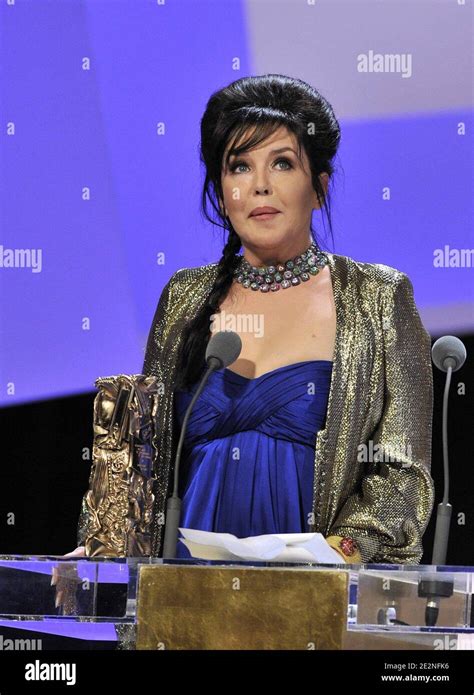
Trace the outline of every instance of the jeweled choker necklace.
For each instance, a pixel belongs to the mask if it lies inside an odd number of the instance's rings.
[[[298,285],[309,280],[312,275],[317,275],[322,267],[328,264],[328,258],[314,242],[304,253],[285,262],[267,266],[252,266],[243,256],[233,274],[234,280],[240,283],[243,287],[264,292],[275,291]]]

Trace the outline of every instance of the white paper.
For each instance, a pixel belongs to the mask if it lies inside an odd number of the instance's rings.
[[[218,533],[179,527],[184,538],[179,540],[187,547],[192,557],[211,560],[230,560],[235,559],[282,562],[312,562],[336,564],[344,564],[344,560],[326,541],[322,534],[318,533],[270,534],[240,538],[228,533]]]

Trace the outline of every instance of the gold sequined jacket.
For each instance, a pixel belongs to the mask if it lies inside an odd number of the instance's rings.
[[[434,504],[434,486],[430,475],[433,399],[433,377],[431,363],[431,338],[423,325],[414,301],[412,283],[406,274],[387,265],[356,261],[346,256],[325,252],[328,257],[336,309],[336,340],[325,427],[316,434],[311,531],[321,532],[325,536],[347,536],[357,541],[363,562],[408,564],[419,563],[423,552],[422,541]],[[158,410],[155,440],[157,448],[156,470],[157,482],[152,534],[152,555],[161,556],[167,496],[171,494],[174,459],[179,433],[173,415],[173,388],[177,366],[177,354],[186,320],[194,316],[210,294],[217,271],[217,262],[202,266],[180,269],[174,273],[162,291],[150,330],[142,373],[157,376],[163,391]],[[78,526],[78,545],[82,544],[87,525],[87,513],[83,503]]]

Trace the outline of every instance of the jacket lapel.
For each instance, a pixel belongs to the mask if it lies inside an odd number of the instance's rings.
[[[323,533],[327,532],[328,520],[328,506],[330,490],[326,484],[330,479],[336,451],[337,440],[342,418],[345,397],[344,378],[346,371],[345,359],[349,337],[346,330],[348,323],[345,291],[347,284],[347,259],[343,256],[325,252],[328,257],[336,314],[336,331],[332,373],[328,401],[325,428],[317,432],[315,451],[315,463],[313,493],[313,509],[314,529]]]

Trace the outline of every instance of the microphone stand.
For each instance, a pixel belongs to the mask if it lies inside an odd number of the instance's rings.
[[[200,383],[186,411],[183,421],[179,438],[175,460],[173,493],[167,500],[165,523],[165,531],[163,547],[163,558],[171,559],[176,557],[178,538],[178,528],[180,523],[181,509],[181,500],[178,495],[179,475],[179,467],[185,434],[190,415],[198,398],[202,391],[210,374],[224,366],[221,360],[216,357],[209,357],[207,361],[208,367],[202,378]]]
[[[437,513],[434,544],[431,565],[445,565],[446,561],[452,510],[452,505],[448,502],[449,496],[449,468],[447,418],[449,392],[453,368],[456,364],[453,358],[449,357],[446,359],[447,373],[443,398],[442,421],[442,440],[443,452],[444,486],[443,501],[437,506]],[[437,623],[441,598],[447,598],[453,595],[454,581],[450,576],[440,579],[438,575],[432,578],[420,579],[418,586],[418,597],[427,598],[425,613],[425,626],[435,627]]]

